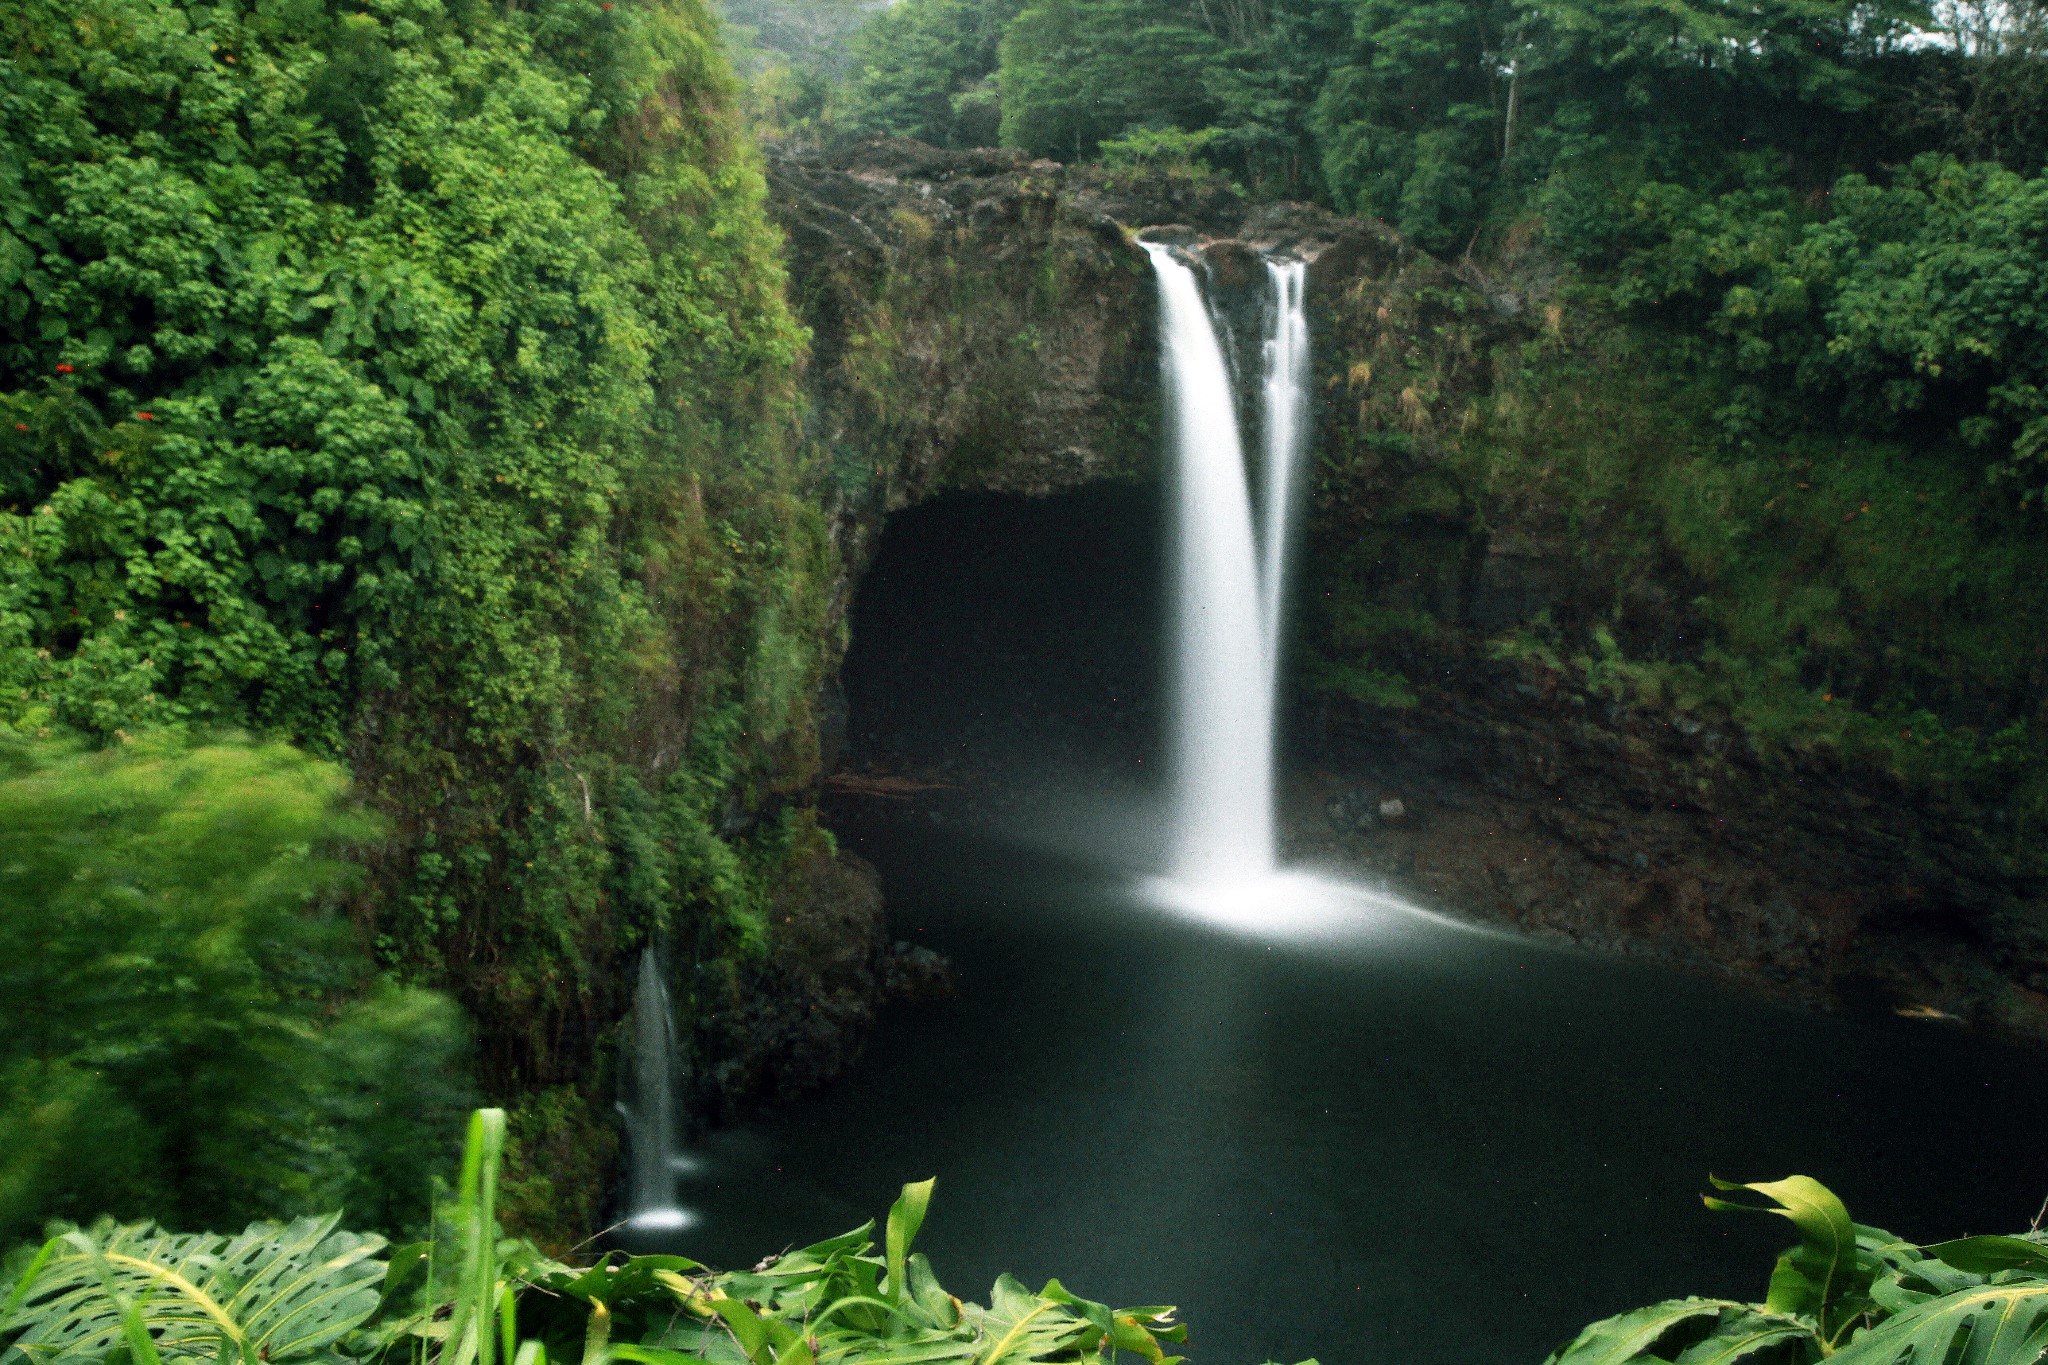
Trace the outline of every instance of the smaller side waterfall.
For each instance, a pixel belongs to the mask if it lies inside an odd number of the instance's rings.
[[[1270,691],[1277,695],[1279,665],[1283,648],[1285,594],[1294,511],[1298,501],[1308,420],[1308,399],[1311,383],[1309,330],[1305,302],[1306,264],[1300,260],[1267,260],[1266,265],[1273,292],[1271,330],[1264,344],[1264,383],[1262,397],[1264,480],[1261,513],[1261,567],[1262,611]]]
[[[676,1175],[681,1163],[676,1098],[680,1056],[670,999],[655,950],[650,947],[642,953],[632,1015],[631,1100],[621,1105],[629,1151],[628,1227],[648,1230],[679,1229],[694,1221],[677,1200]]]

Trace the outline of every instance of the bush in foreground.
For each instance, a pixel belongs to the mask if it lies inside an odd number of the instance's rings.
[[[1877,1228],[1853,1223],[1838,1197],[1807,1176],[1745,1185],[1714,1181],[1721,1191],[1748,1190],[1770,1202],[1762,1206],[1706,1197],[1710,1208],[1759,1208],[1789,1219],[1801,1240],[1778,1259],[1762,1304],[1688,1297],[1644,1307],[1592,1324],[1546,1365],[1624,1365],[1635,1362],[1675,1365],[1798,1365],[1826,1359],[1833,1365],[2035,1365],[2048,1351],[2048,1237],[2035,1230],[2020,1236],[1977,1236],[1918,1247]]]
[[[346,774],[284,745],[225,740],[202,744],[159,734],[97,752],[59,743],[0,742],[0,1001],[8,1001],[0,1034],[0,1240],[26,1235],[50,1218],[154,1214],[186,1225],[301,1214],[342,1205],[367,1227],[392,1227],[416,1218],[447,1129],[466,1108],[464,1024],[445,997],[379,981],[357,931],[333,907],[348,871],[337,855],[373,831],[345,800]]]

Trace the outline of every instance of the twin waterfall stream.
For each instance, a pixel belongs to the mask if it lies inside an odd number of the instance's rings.
[[[1274,796],[1278,692],[1289,540],[1301,481],[1310,371],[1302,262],[1267,260],[1270,294],[1261,359],[1264,371],[1258,424],[1262,448],[1256,501],[1223,344],[1194,270],[1163,245],[1147,244],[1162,299],[1162,361],[1171,411],[1174,584],[1169,770],[1172,789],[1165,877],[1153,888],[1162,900],[1199,911],[1231,910],[1261,897],[1276,875]]]

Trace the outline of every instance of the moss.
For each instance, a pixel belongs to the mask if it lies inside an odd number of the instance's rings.
[[[621,1156],[617,1124],[606,1121],[589,1088],[562,1086],[527,1094],[509,1113],[504,1172],[499,1187],[499,1215],[509,1235],[532,1237],[551,1255],[563,1256],[605,1225],[604,1193]]]
[[[1316,610],[1308,623],[1311,681],[1383,706],[1385,676],[1425,677],[1432,655],[1478,637],[1497,658],[1518,659],[1562,676],[1567,686],[1630,705],[1717,717],[1742,729],[1759,758],[1823,752],[1977,811],[1963,822],[1998,866],[2048,871],[2038,834],[2048,830],[2048,649],[2048,565],[2038,529],[1951,439],[1904,443],[1796,426],[1767,438],[1732,434],[1726,413],[1742,397],[1716,378],[1697,378],[1660,342],[1568,293],[1511,318],[1426,259],[1414,259],[1394,275],[1360,281],[1319,318],[1328,405],[1309,568]]]

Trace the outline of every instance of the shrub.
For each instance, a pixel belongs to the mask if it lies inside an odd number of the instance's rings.
[[[19,740],[0,747],[0,998],[12,1002],[0,1038],[0,1236],[17,1236],[48,1218],[151,1211],[179,1224],[301,1213],[342,1204],[372,1227],[410,1217],[427,1185],[432,1140],[468,1099],[458,1078],[466,1046],[461,1018],[442,996],[377,981],[356,930],[331,908],[347,867],[335,856],[375,828],[347,806],[342,771],[282,745],[229,740],[197,745],[158,735],[99,752]]]

